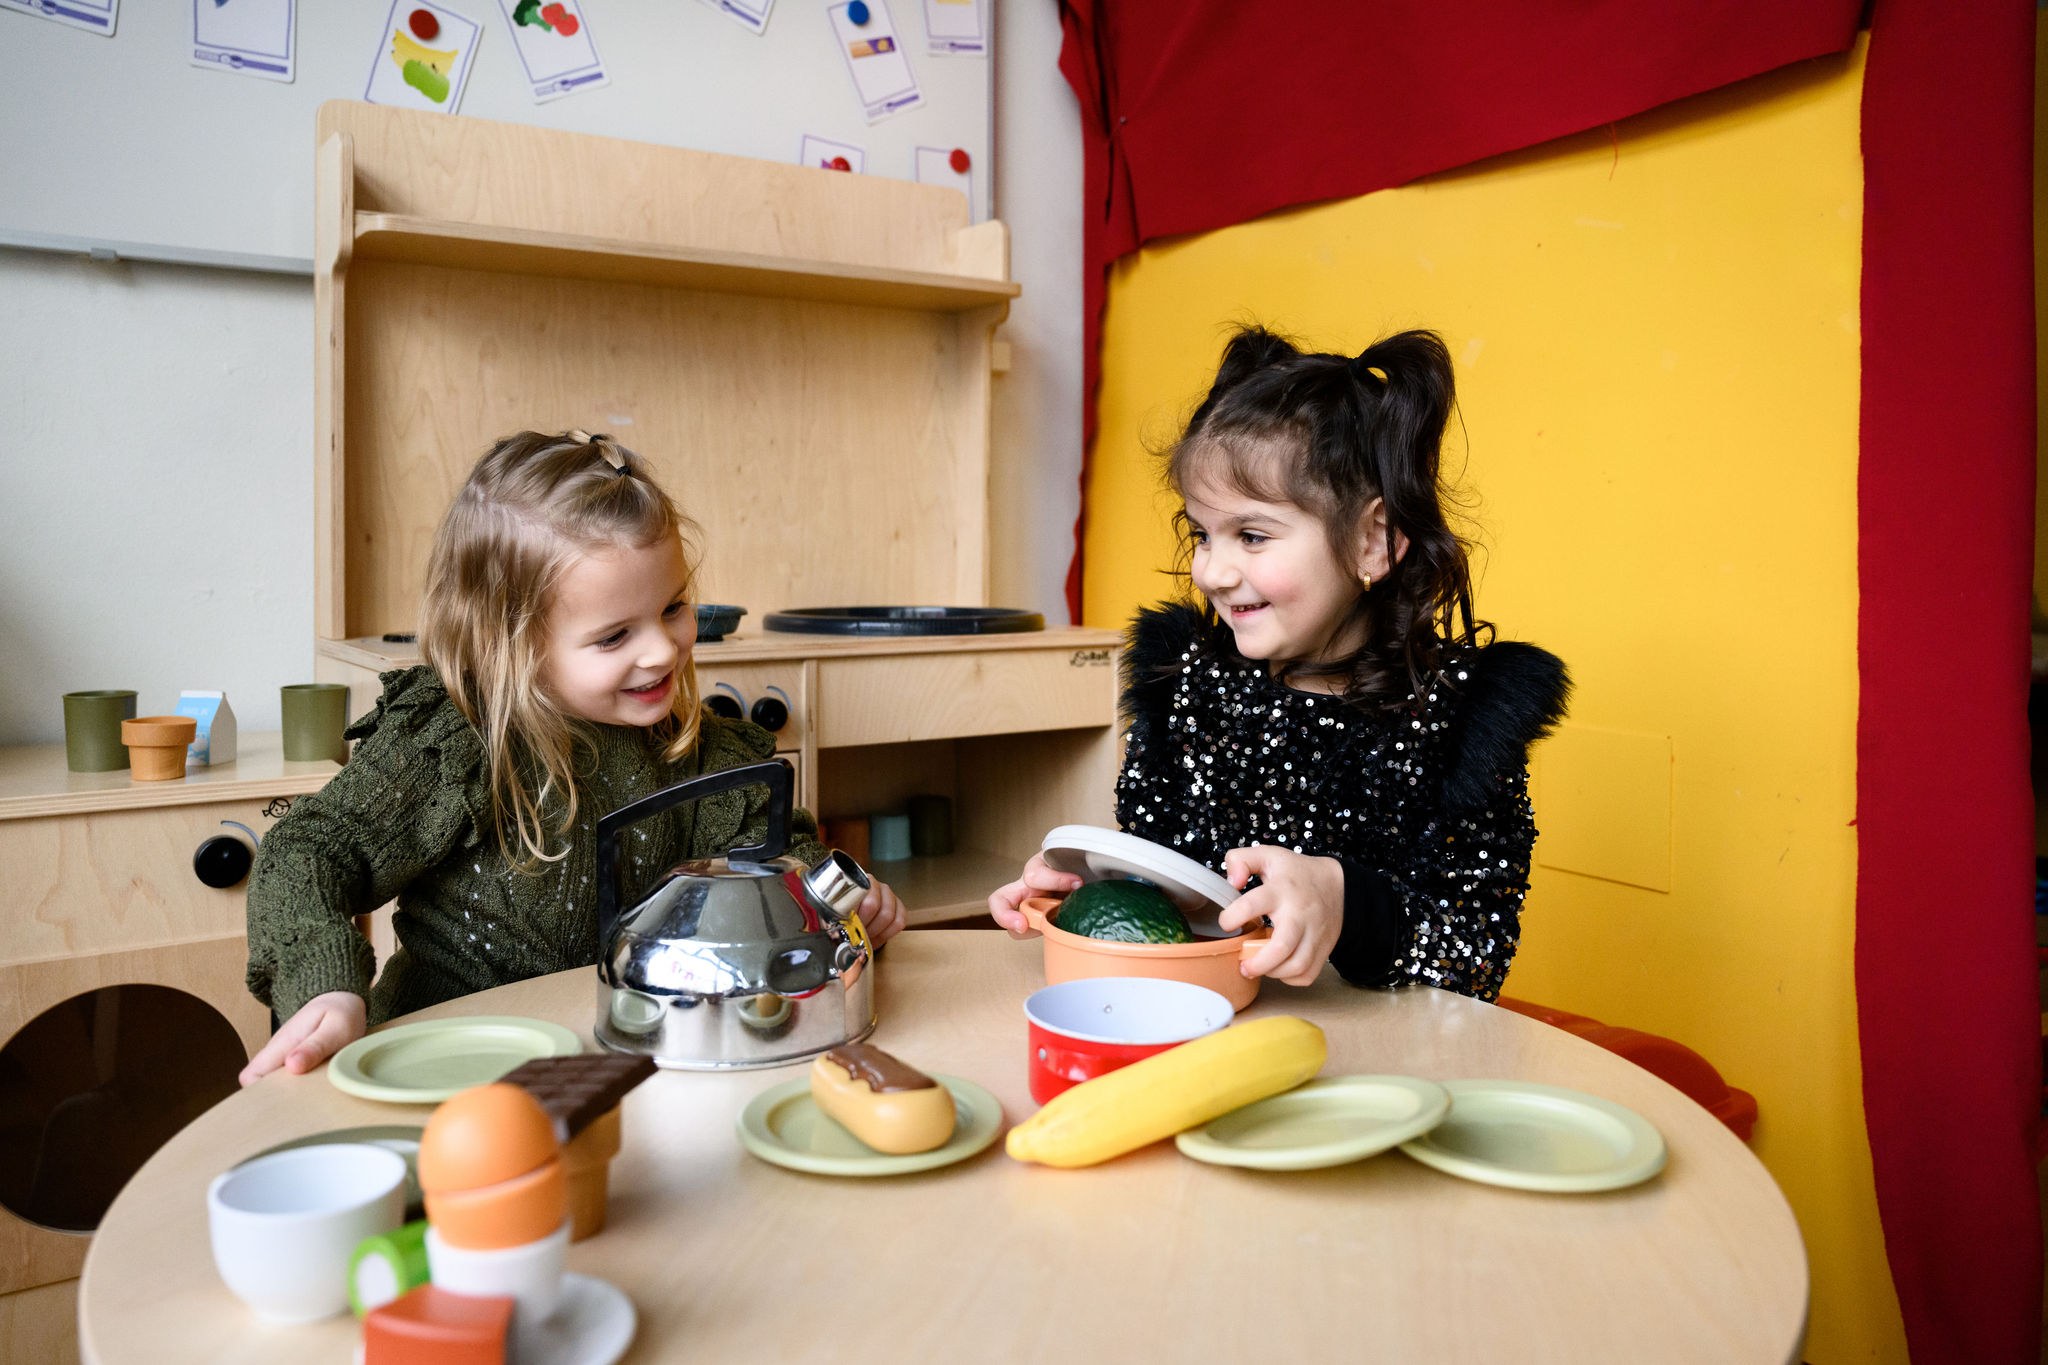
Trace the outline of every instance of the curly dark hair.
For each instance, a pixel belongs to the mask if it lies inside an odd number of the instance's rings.
[[[1378,340],[1356,356],[1306,351],[1262,327],[1246,326],[1229,338],[1215,380],[1165,457],[1165,480],[1184,497],[1192,481],[1215,481],[1257,500],[1293,503],[1316,517],[1341,561],[1355,561],[1373,499],[1383,499],[1388,575],[1360,593],[1344,626],[1362,623],[1364,644],[1348,657],[1330,661],[1276,660],[1282,681],[1321,677],[1339,679],[1342,694],[1359,705],[1396,707],[1443,675],[1446,646],[1481,643],[1492,627],[1474,618],[1468,542],[1451,528],[1445,508],[1453,498],[1440,473],[1440,446],[1455,400],[1453,370],[1445,343],[1430,330],[1410,330]],[[1175,573],[1187,579],[1194,551],[1193,530],[1183,509],[1175,518],[1181,544]],[[1397,555],[1397,537],[1406,538],[1406,551]]]

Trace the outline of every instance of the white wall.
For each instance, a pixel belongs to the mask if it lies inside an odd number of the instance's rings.
[[[991,479],[992,598],[996,604],[1042,611],[1053,626],[1069,622],[1063,594],[1079,503],[1082,394],[1082,163],[1078,106],[1057,68],[1061,32],[1054,0],[997,0],[994,213],[1008,223],[1012,234],[1012,272],[1023,291],[1000,333],[1013,347],[1013,369],[994,384],[994,466]]]
[[[312,677],[312,292],[309,279],[143,264],[102,264],[0,248],[0,615],[0,745],[60,740],[62,692],[79,688],[135,687],[144,712],[169,710],[181,688],[225,687],[245,731],[278,727],[277,686]],[[1014,370],[995,384],[994,600],[1066,622],[1062,591],[1078,498],[1081,304],[1079,115],[1056,67],[1060,30],[1051,0],[1006,0],[996,6],[996,211],[1012,228],[1013,272],[1025,291],[1000,334],[1013,344]]]
[[[140,263],[98,265],[79,259],[0,250],[0,437],[6,476],[0,499],[0,744],[43,742],[62,738],[61,693],[82,688],[133,687],[143,714],[167,712],[183,688],[225,688],[244,729],[277,729],[279,684],[312,679],[311,280]]]

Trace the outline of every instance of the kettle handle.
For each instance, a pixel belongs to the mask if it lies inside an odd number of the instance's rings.
[[[732,861],[757,862],[780,856],[787,847],[789,816],[793,798],[793,768],[787,760],[777,759],[725,769],[681,782],[627,804],[601,817],[597,823],[597,921],[601,948],[615,927],[619,909],[619,834],[628,827],[682,803],[750,785],[766,785],[769,789],[767,829],[760,843],[731,850],[727,856]]]

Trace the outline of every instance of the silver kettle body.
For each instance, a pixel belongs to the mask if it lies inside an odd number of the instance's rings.
[[[599,944],[596,1039],[609,1050],[647,1055],[664,1068],[718,1070],[785,1065],[864,1037],[876,1026],[870,943],[857,909],[870,880],[851,858],[837,850],[814,868],[785,854],[794,775],[787,761],[775,760],[711,773],[664,789],[601,818],[597,826]],[[620,836],[626,828],[687,801],[757,783],[769,786],[768,831],[760,844],[732,850],[725,857],[686,861],[667,871],[635,905],[620,906]]]

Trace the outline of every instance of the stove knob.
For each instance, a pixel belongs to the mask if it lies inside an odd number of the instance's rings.
[[[704,698],[706,707],[716,715],[729,719],[736,720],[743,718],[742,706],[738,697],[727,692],[717,691]]]
[[[238,885],[247,877],[253,861],[253,852],[245,841],[229,835],[216,835],[205,840],[198,846],[193,858],[194,871],[200,881],[209,887],[227,889]]]
[[[765,696],[756,700],[751,708],[749,717],[753,723],[771,732],[780,731],[789,721],[788,707],[781,699],[771,696]]]

